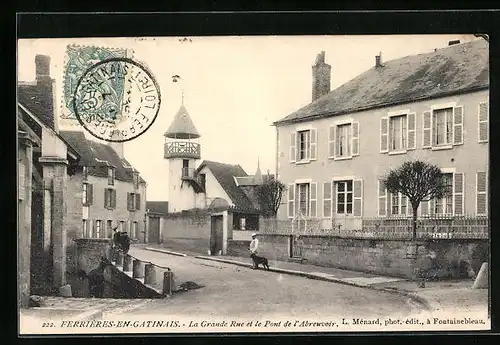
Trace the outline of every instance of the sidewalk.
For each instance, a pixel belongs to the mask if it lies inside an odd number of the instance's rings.
[[[471,289],[474,281],[469,279],[449,281],[427,282],[425,288],[419,288],[416,283],[408,279],[389,277],[366,273],[300,263],[270,260],[269,265],[272,272],[295,275],[313,279],[327,281],[407,296],[420,304],[429,311],[459,310],[461,312],[470,312],[487,313],[488,307],[488,289]],[[169,250],[164,248],[149,246],[144,246],[145,249],[172,255],[191,256],[201,260],[207,260],[220,262],[252,268],[252,260],[248,257],[218,256],[209,256]]]

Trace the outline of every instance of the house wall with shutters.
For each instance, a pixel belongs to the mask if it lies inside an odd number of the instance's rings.
[[[123,230],[131,234],[130,224],[137,221],[137,228],[136,239],[142,239],[144,227],[146,194],[146,189],[145,185],[141,184],[138,190],[134,190],[134,186],[132,182],[128,182],[120,181],[115,179],[113,186],[108,186],[108,179],[104,177],[98,177],[89,175],[87,179],[92,188],[93,199],[91,204],[87,207],[83,206],[83,217],[88,219],[88,227],[92,232],[92,237],[95,237],[96,220],[101,220],[101,228],[99,238],[109,237],[111,233],[107,227],[107,221],[112,220],[112,227],[118,226],[122,220],[124,225]],[[140,202],[139,209],[130,212],[127,202],[129,193],[136,193],[140,195]],[[115,189],[115,198],[114,208],[105,208],[105,189],[110,188]],[[82,219],[80,219],[80,227],[83,229]],[[77,198],[82,199],[81,191]]]
[[[487,140],[488,126],[487,106],[479,104],[488,103],[489,91],[485,90],[460,95],[426,100],[331,117],[305,122],[278,126],[279,151],[277,155],[279,170],[279,179],[288,186],[298,180],[307,179],[317,184],[318,215],[323,216],[323,183],[344,177],[348,177],[362,180],[362,217],[377,217],[379,204],[378,180],[392,168],[396,168],[406,161],[418,159],[459,174],[456,180],[456,205],[463,201],[463,213],[473,215],[476,211],[476,172],[487,172],[489,167],[488,144]],[[453,123],[453,141],[448,149],[423,148],[424,128],[423,113],[440,106],[451,106],[458,109],[456,118],[459,122],[461,112],[462,122]],[[382,147],[383,137],[381,130],[382,118],[399,113],[411,114],[415,121],[407,126],[412,132],[408,131],[408,141],[414,143],[414,147],[403,152],[390,153]],[[356,147],[351,158],[335,158],[333,139],[330,134],[330,127],[337,123],[357,123],[357,137],[350,143]],[[314,129],[315,135],[315,158],[303,163],[297,161],[296,132],[305,128]],[[282,204],[278,213],[279,219],[289,219],[287,198]],[[464,188],[462,198],[459,193],[460,177]],[[480,196],[479,201],[481,206],[483,201]],[[295,145],[291,144],[295,137]]]

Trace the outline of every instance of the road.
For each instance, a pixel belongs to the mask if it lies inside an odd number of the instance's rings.
[[[408,316],[419,312],[419,306],[406,297],[347,285],[308,279],[307,278],[258,270],[222,263],[186,257],[175,256],[138,248],[130,248],[130,254],[142,260],[171,268],[174,273],[177,284],[191,280],[204,287],[200,289],[179,293],[170,298],[151,300],[127,312],[127,315],[138,315],[155,314],[209,317],[227,317],[236,315],[243,318],[257,316],[270,318],[278,316],[318,318],[333,317],[367,317]]]

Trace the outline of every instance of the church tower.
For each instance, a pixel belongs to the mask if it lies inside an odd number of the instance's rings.
[[[164,158],[168,160],[169,180],[168,179],[169,188],[168,207],[169,213],[196,208],[197,193],[201,192],[195,173],[197,162],[201,156],[201,148],[199,142],[200,135],[193,123],[185,106],[182,104],[165,134],[164,153]]]

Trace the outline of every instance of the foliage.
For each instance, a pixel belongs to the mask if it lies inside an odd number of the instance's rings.
[[[257,187],[256,192],[257,197],[260,205],[261,210],[265,216],[270,217],[275,217],[278,211],[282,198],[284,192],[286,188],[285,184],[279,181],[274,179],[270,179]]]
[[[413,213],[413,238],[416,238],[416,232],[417,210],[420,204],[424,200],[428,200],[436,198],[442,198],[446,196],[450,193],[446,186],[444,176],[439,167],[417,160],[415,161],[407,161],[397,168],[389,171],[382,181],[389,193],[393,194],[400,193],[408,198],[412,207]]]

